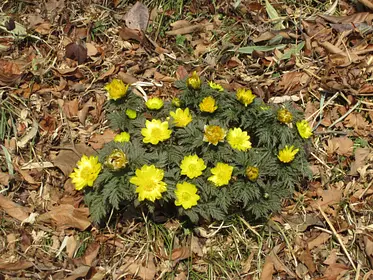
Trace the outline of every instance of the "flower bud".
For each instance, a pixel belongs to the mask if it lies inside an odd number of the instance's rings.
[[[107,167],[115,171],[121,169],[125,167],[128,162],[126,154],[122,151],[118,149],[116,149],[112,151],[112,152],[107,158],[105,164]]]
[[[246,168],[246,175],[250,181],[255,182],[259,175],[259,170],[258,168],[253,166],[250,166]]]

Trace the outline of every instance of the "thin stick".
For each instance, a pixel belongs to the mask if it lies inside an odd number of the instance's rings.
[[[337,232],[336,230],[329,219],[328,218],[325,213],[321,208],[319,204],[319,210],[325,220],[329,226],[333,233],[337,239],[343,250],[349,261],[353,267],[356,272],[357,269],[347,249],[343,243],[343,242],[340,236]]]
[[[331,128],[338,123],[344,119],[352,112],[353,112],[361,103],[360,99],[351,109],[338,119],[332,124],[328,127],[330,129]]]

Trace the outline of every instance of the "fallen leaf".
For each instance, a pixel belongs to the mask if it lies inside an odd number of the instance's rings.
[[[122,39],[126,41],[131,40],[135,40],[141,43],[144,39],[144,36],[141,30],[133,29],[126,27],[124,27],[119,30],[119,35]]]
[[[92,147],[94,150],[100,149],[107,143],[113,141],[113,140],[115,136],[116,135],[114,131],[110,129],[106,129],[102,134],[94,134],[94,136],[90,138],[89,142],[88,142]]]
[[[100,244],[97,242],[92,242],[94,243],[90,243],[85,252],[83,256],[77,259],[74,259],[74,263],[76,264],[81,263],[88,266],[92,266],[93,261],[96,259],[100,248]]]
[[[369,154],[370,156],[371,150],[370,148],[363,148],[359,147],[355,149],[354,156],[355,160],[351,163],[350,168],[350,170],[348,174],[354,176],[358,175],[358,168],[360,168],[366,165]]]
[[[325,232],[321,232],[316,238],[310,241],[308,241],[308,249],[311,250],[314,248],[319,246],[323,244],[331,238],[331,235]]]
[[[96,56],[98,53],[98,51],[96,47],[91,43],[86,43],[87,53],[87,54],[89,57]]]
[[[73,147],[70,145],[65,146],[60,152],[56,158],[52,161],[54,165],[60,169],[66,177],[72,172],[76,165],[76,164],[83,154],[88,156],[93,155],[96,153],[92,148],[84,144],[75,144],[75,149],[78,153],[77,155],[74,150],[73,152]]]
[[[85,279],[91,268],[92,267],[81,265],[83,266],[79,266],[78,268],[71,272],[70,276],[69,276],[63,279],[65,280],[70,280]]]
[[[272,279],[273,273],[274,275],[274,265],[270,256],[267,256],[265,261],[264,266],[263,266],[261,275],[260,280],[265,280]]]
[[[319,197],[319,199],[311,202],[309,206],[315,209],[318,209],[319,205],[323,210],[325,210],[331,206],[339,204],[341,200],[342,196],[342,190],[340,189],[331,189],[327,190],[320,190]]]
[[[91,223],[88,218],[89,214],[89,208],[76,208],[69,204],[62,204],[53,208],[48,212],[40,215],[37,219],[38,222],[54,223],[60,230],[70,228],[77,228],[81,230],[85,230],[89,227]]]
[[[365,246],[365,252],[368,258],[371,265],[372,267],[373,265],[373,238],[369,236],[364,236],[364,239],[363,239]]]
[[[77,98],[74,99],[70,101],[65,101],[63,106],[63,110],[67,118],[70,120],[74,117],[76,117],[78,113],[79,106],[79,102]]]
[[[147,27],[149,18],[149,12],[148,7],[141,3],[142,2],[137,1],[133,7],[125,14],[123,18],[125,22],[127,27],[132,29],[136,29],[140,30],[145,31]]]
[[[203,256],[203,252],[201,246],[199,242],[199,240],[196,236],[192,236],[191,241],[191,251],[197,255],[197,256],[201,257]]]
[[[65,54],[67,58],[74,60],[75,60],[79,63],[77,64],[83,64],[87,59],[87,49],[84,47],[75,43],[71,43],[66,46],[66,50]]]
[[[177,248],[173,249],[171,255],[170,259],[176,263],[176,262],[189,258],[191,256],[191,252],[189,248],[187,247],[179,247],[181,248]]]
[[[8,262],[0,262],[0,270],[4,270],[15,271],[29,269],[27,268],[33,267],[33,263],[29,261],[25,261],[22,260],[15,262],[12,263]]]
[[[69,258],[71,258],[73,257],[78,245],[78,243],[74,236],[68,236],[66,242],[66,252]]]
[[[346,265],[338,263],[333,263],[335,264],[330,265],[325,271],[322,279],[329,280],[333,280],[342,279],[342,276],[350,269]]]
[[[31,212],[28,208],[21,206],[18,204],[12,201],[7,197],[4,196],[0,194],[0,208],[1,208],[10,216],[20,221],[24,221],[25,220],[29,217],[29,213]]]
[[[309,272],[314,273],[316,270],[316,266],[313,260],[312,254],[311,254],[309,249],[307,246],[304,251],[300,254],[299,259],[303,264],[305,264],[309,271]]]
[[[132,258],[128,257],[124,259],[124,262],[126,264],[120,267],[120,272],[126,272],[141,278],[141,279],[146,280],[151,280],[155,279],[155,276],[157,271],[154,263],[154,259],[153,255],[149,255],[149,257],[145,259],[143,263],[139,260],[135,260]]]
[[[0,59],[0,85],[13,85],[19,82],[21,78],[22,74],[22,71],[20,65],[12,61],[8,61],[3,59]]]
[[[8,186],[10,178],[10,177],[9,173],[0,172],[0,185],[7,186]]]
[[[353,146],[354,144],[352,140],[346,136],[342,137],[335,137],[327,141],[327,146],[325,147],[328,154],[331,155],[336,152],[338,155],[347,156],[347,157],[352,155],[353,153]]]

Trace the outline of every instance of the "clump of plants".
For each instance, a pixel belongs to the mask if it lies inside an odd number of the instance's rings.
[[[266,104],[248,89],[238,89],[236,93],[228,92],[220,85],[213,82],[205,82],[194,72],[189,78],[175,83],[181,94],[169,102],[156,97],[149,98],[145,101],[120,80],[114,79],[105,88],[108,93],[107,111],[111,127],[118,132],[113,141],[100,150],[98,156],[83,156],[70,176],[77,190],[84,190],[86,202],[90,209],[91,216],[94,221],[101,221],[109,216],[112,210],[123,211],[129,208],[136,208],[140,212],[153,213],[158,210],[176,216],[187,216],[195,224],[201,217],[205,220],[223,220],[229,215],[237,212],[256,218],[264,217],[280,208],[282,199],[289,197],[302,178],[310,175],[305,148],[312,131],[302,114],[290,104],[280,105]]]

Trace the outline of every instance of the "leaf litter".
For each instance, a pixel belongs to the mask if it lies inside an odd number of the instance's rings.
[[[88,278],[92,279],[134,277],[141,279],[187,279],[187,275],[194,274],[206,279],[208,273],[217,279],[368,279],[373,275],[372,231],[373,187],[373,159],[371,149],[373,110],[371,78],[373,49],[369,43],[372,36],[370,2],[361,0],[361,8],[349,2],[324,3],[316,8],[309,2],[235,1],[234,5],[220,1],[185,2],[181,7],[174,4],[165,5],[159,1],[130,4],[120,1],[98,5],[96,0],[81,2],[49,0],[44,3],[29,3],[16,7],[8,1],[0,9],[0,97],[0,106],[5,109],[3,101],[12,96],[15,110],[6,107],[7,125],[6,138],[0,141],[8,151],[0,150],[0,199],[2,238],[0,264],[1,273],[9,277],[68,279]],[[309,149],[310,161],[318,172],[295,191],[294,198],[284,202],[282,210],[272,216],[278,226],[272,227],[270,222],[254,225],[234,220],[221,225],[205,224],[195,230],[184,227],[158,224],[148,220],[117,219],[113,215],[106,225],[92,225],[81,194],[72,189],[68,177],[82,154],[93,154],[118,133],[107,128],[104,106],[105,96],[103,87],[111,78],[120,78],[126,83],[137,84],[145,94],[153,94],[169,99],[177,95],[172,83],[196,70],[204,72],[209,80],[217,81],[230,90],[248,86],[263,100],[280,103],[290,100],[305,110],[307,119],[314,128],[313,142]],[[39,214],[32,223],[24,223],[34,214]],[[161,238],[163,242],[162,251],[157,240]],[[99,18],[91,23],[83,19]],[[42,162],[53,163],[47,169]],[[26,171],[22,166],[34,166]],[[13,123],[7,120],[12,115]]]

